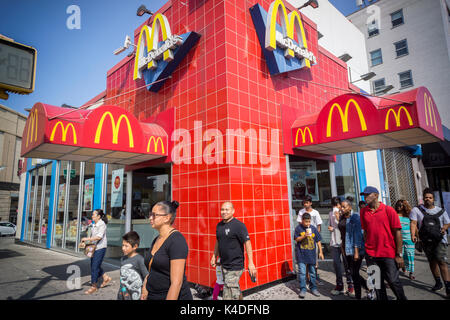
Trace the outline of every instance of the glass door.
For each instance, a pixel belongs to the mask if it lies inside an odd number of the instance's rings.
[[[32,234],[33,230],[33,222],[34,214],[36,206],[37,184],[37,172],[36,170],[32,170],[31,172],[30,170],[30,188],[28,200],[26,224],[27,224],[26,228],[27,230],[26,239],[31,242],[33,238]]]
[[[158,232],[150,226],[149,215],[151,209],[157,202],[166,200],[171,202],[171,171],[170,167],[154,168],[149,168],[133,171],[132,204],[132,230],[136,231],[140,236],[141,241],[140,248],[149,248],[154,238],[158,236]]]
[[[60,167],[58,180],[57,201],[57,207],[54,225],[54,229],[53,246],[63,248],[63,237],[65,210],[66,188],[67,181],[66,176],[68,168],[68,161],[60,161]]]
[[[41,217],[41,213],[43,210],[42,206],[43,204],[43,196],[45,196],[44,189],[45,191],[45,167],[41,167],[37,169],[37,187],[36,204],[36,208],[35,213],[33,219],[33,234],[32,241],[38,243],[40,242],[40,235]]]
[[[80,177],[80,162],[74,162],[74,161],[70,163],[69,170],[67,174],[67,179],[68,187],[69,191],[67,196],[66,203],[67,209],[65,223],[65,239],[64,248],[75,251],[76,245],[78,221],[79,195]]]
[[[81,194],[83,195],[82,198],[80,212],[81,210],[81,216],[79,220],[77,238],[79,244],[81,238],[88,237],[88,233],[89,227],[92,222],[93,202],[93,198],[95,175],[95,163],[88,162],[84,164],[83,179],[80,181],[83,187]]]
[[[42,218],[40,222],[40,238],[39,242],[45,244],[47,240],[48,225],[49,205],[51,189],[51,183],[53,163],[49,163],[45,168],[45,182],[42,183],[45,184],[44,195],[43,205]]]

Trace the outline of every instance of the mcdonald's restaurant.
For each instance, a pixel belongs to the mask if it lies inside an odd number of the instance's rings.
[[[216,0],[184,6],[178,1],[168,2],[133,32],[134,51],[107,72],[105,92],[78,108],[65,108],[37,102],[31,110],[24,129],[21,156],[26,158],[19,241],[81,255],[77,245],[89,230],[93,210],[101,208],[107,213],[108,259],[118,259],[121,255],[122,234],[133,229],[141,236],[140,249],[149,248],[157,233],[149,224],[149,213],[154,204],[162,200],[177,200],[180,204],[174,226],[184,234],[189,246],[186,273],[188,281],[210,287],[214,285],[216,275],[209,263],[214,249],[216,226],[220,219],[220,206],[225,201],[232,201],[236,210],[235,217],[245,223],[251,238],[258,280],[254,284],[246,271],[240,280],[241,289],[246,290],[287,278],[296,270],[292,239],[298,212],[305,196],[310,195],[323,220],[322,235],[326,257],[331,258],[328,249],[330,238],[327,227],[331,196],[352,197],[355,211],[360,198],[359,193],[367,184],[379,187],[383,202],[393,202],[391,177],[412,177],[402,194],[417,194],[411,161],[395,165],[395,174],[385,165],[391,149],[443,141],[441,120],[432,96],[425,86],[393,95],[375,97],[362,93],[349,83],[346,63],[319,45],[317,25],[284,0],[251,0],[242,5],[237,1]]]

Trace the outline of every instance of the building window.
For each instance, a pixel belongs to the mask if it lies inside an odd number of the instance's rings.
[[[394,44],[396,52],[396,56],[399,57],[406,55],[410,54],[409,53],[407,44],[407,40],[405,39],[395,43]]]
[[[399,76],[400,84],[400,89],[408,87],[413,86],[413,84],[412,73],[411,70],[404,72],[398,74]]]
[[[379,30],[377,21],[375,20],[374,20],[369,24],[368,25],[368,36],[371,37],[375,36],[379,34]]]
[[[391,13],[391,16],[392,28],[396,27],[404,23],[404,19],[402,9],[399,10],[393,13]]]
[[[375,95],[380,94],[382,90],[385,86],[385,79],[384,78],[377,80],[373,81],[373,91]]]
[[[378,65],[383,63],[382,56],[382,54],[381,49],[380,49],[370,52],[371,60],[371,65],[374,66]]]

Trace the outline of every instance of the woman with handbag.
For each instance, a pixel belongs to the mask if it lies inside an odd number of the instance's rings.
[[[101,267],[107,248],[106,227],[107,219],[102,209],[98,209],[93,212],[92,217],[94,224],[92,228],[92,232],[91,237],[86,237],[81,239],[81,242],[92,242],[96,243],[90,245],[95,247],[93,250],[94,252],[91,257],[91,288],[84,293],[86,294],[91,294],[97,291],[98,286],[97,283],[100,277],[104,278],[100,287],[101,288],[105,287],[112,279],[106,274]],[[90,246],[86,243],[86,247]]]
[[[149,273],[144,282],[141,298],[141,300],[193,300],[189,285],[186,279],[185,272],[185,266],[188,253],[188,246],[185,237],[178,231],[172,227],[176,217],[176,210],[179,206],[178,202],[162,201],[153,206],[150,216],[150,225],[159,232],[159,236],[154,240],[147,254],[146,264],[148,267]]]

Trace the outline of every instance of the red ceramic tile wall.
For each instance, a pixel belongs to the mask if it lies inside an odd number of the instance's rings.
[[[119,105],[143,119],[168,109],[175,108],[175,128],[186,128],[194,138],[194,121],[202,121],[202,130],[217,129],[225,135],[226,129],[254,129],[259,136],[259,129],[267,130],[269,140],[272,128],[281,130],[280,103],[300,109],[307,114],[316,112],[332,98],[342,93],[338,90],[317,85],[319,83],[341,88],[348,87],[346,69],[318,49],[317,32],[312,26],[304,23],[309,48],[318,57],[318,63],[309,70],[294,71],[286,75],[270,76],[248,8],[259,2],[267,12],[271,1],[265,0],[210,0],[185,2],[175,1],[162,12],[168,18],[173,34],[180,34],[191,31],[202,34],[199,42],[188,54],[157,94],[144,89],[145,81],[133,81],[134,57],[107,77],[107,104]],[[227,199],[233,201],[236,211],[235,216],[246,224],[252,241],[254,258],[258,273],[258,283],[251,283],[247,272],[241,279],[241,288],[246,289],[285,277],[292,268],[292,258],[286,164],[286,158],[282,153],[281,133],[276,145],[280,154],[275,159],[279,164],[278,173],[271,175],[262,175],[260,158],[255,164],[249,164],[251,154],[246,143],[245,164],[238,164],[239,152],[235,152],[234,164],[227,164],[224,154],[224,164],[173,164],[172,177],[173,198],[179,201],[180,205],[175,226],[183,233],[189,243],[189,253],[186,270],[188,281],[212,287],[215,281],[215,272],[209,264],[215,241],[215,228],[220,219],[220,204]],[[192,147],[192,161],[195,155]],[[202,150],[207,145],[203,141]]]

